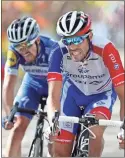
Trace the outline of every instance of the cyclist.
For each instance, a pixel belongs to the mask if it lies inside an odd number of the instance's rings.
[[[51,121],[54,114],[54,110],[60,110],[60,115],[74,116],[81,117],[81,109],[85,108],[83,114],[90,113],[96,114],[96,117],[100,119],[111,119],[112,109],[118,95],[120,102],[120,119],[123,120],[124,114],[124,69],[121,62],[118,50],[114,46],[111,41],[102,37],[99,37],[93,34],[91,24],[91,20],[90,16],[81,11],[70,11],[60,17],[57,23],[57,34],[62,37],[58,44],[57,43],[50,57],[50,62],[48,74],[48,83],[49,89],[47,103],[48,107],[49,121]],[[63,157],[70,157],[76,133],[79,125],[66,122],[68,123],[60,123],[61,132],[54,142],[54,156]],[[103,135],[106,128],[104,127],[95,126],[90,129],[96,134],[96,139],[90,139],[90,143],[89,156],[96,157],[100,157],[103,150],[104,142]],[[59,100],[61,95],[61,101]]]
[[[7,55],[7,59],[5,69],[5,77],[3,85],[3,102],[5,110],[6,116],[3,120],[3,127],[6,129],[12,129],[9,137],[7,143],[4,157],[11,157],[15,156],[20,157],[21,155],[21,142],[32,117],[31,115],[24,113],[16,113],[15,121],[14,125],[7,122],[7,117],[9,114],[13,104],[13,99],[15,104],[15,102],[19,102],[19,106],[22,107],[34,109],[37,109],[41,96],[47,97],[48,93],[48,86],[46,77],[48,70],[48,58],[52,48],[55,43],[52,39],[40,35],[40,29],[38,24],[36,20],[31,17],[23,17],[13,21],[9,26],[7,30],[7,34],[10,44]],[[25,74],[21,85],[14,100],[14,91],[17,79],[19,65],[21,65],[23,69],[26,73]]]

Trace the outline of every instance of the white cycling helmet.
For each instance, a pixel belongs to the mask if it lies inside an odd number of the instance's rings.
[[[57,26],[56,30],[58,35],[63,36],[67,36],[76,35],[74,34],[79,35],[83,35],[90,31],[91,29],[91,20],[89,16],[83,12],[81,11],[72,11],[68,12],[59,18],[58,23],[57,21]]]
[[[8,38],[9,41],[14,44],[18,44],[23,42],[26,41],[30,41],[34,40],[39,36],[40,30],[39,26],[36,21],[36,20],[30,17],[22,17],[22,18],[14,20],[9,26],[7,30],[7,34]]]

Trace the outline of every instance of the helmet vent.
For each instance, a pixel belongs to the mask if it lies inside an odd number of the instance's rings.
[[[72,13],[71,13],[67,16],[66,21],[67,30],[69,31],[70,23]]]
[[[29,31],[29,27],[27,27],[26,30],[26,35],[27,35]]]
[[[72,30],[71,33],[76,29],[79,23],[80,19],[78,18],[77,18]]]
[[[11,30],[11,34],[12,40],[14,38],[13,33]]]
[[[34,27],[31,32],[32,35],[34,31]]]
[[[59,24],[62,31],[65,32],[64,28],[63,27],[61,21]]]
[[[23,35],[23,30],[21,29],[20,36],[22,39]]]
[[[7,34],[8,38],[11,43],[19,43],[23,41],[30,40],[32,40],[38,37],[40,32],[39,26],[36,21],[36,20],[30,17],[22,17],[24,18],[17,19],[13,21],[10,25],[7,30]]]

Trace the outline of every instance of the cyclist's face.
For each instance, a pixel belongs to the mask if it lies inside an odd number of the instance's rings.
[[[35,43],[35,41],[33,44],[29,46],[25,46],[25,45],[19,48],[17,49],[19,50],[17,50],[20,55],[24,57],[23,58],[28,62],[31,62],[35,60],[37,55],[37,47]]]
[[[75,62],[77,62],[84,61],[88,52],[89,48],[89,44],[87,39],[86,37],[83,41],[82,39],[82,42],[76,45],[77,44],[73,44],[73,43],[67,46],[69,51],[70,55]],[[91,41],[92,35],[92,34],[91,32],[89,36],[89,37]]]
[[[79,45],[72,44],[68,46],[69,51],[70,55],[75,62],[83,61],[85,58],[89,49],[89,46],[88,41],[86,38],[83,42],[82,40],[82,43],[78,44]]]

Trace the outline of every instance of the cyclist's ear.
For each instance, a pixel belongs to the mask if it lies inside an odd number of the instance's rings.
[[[91,42],[93,35],[93,34],[91,31],[89,34],[89,38]]]

